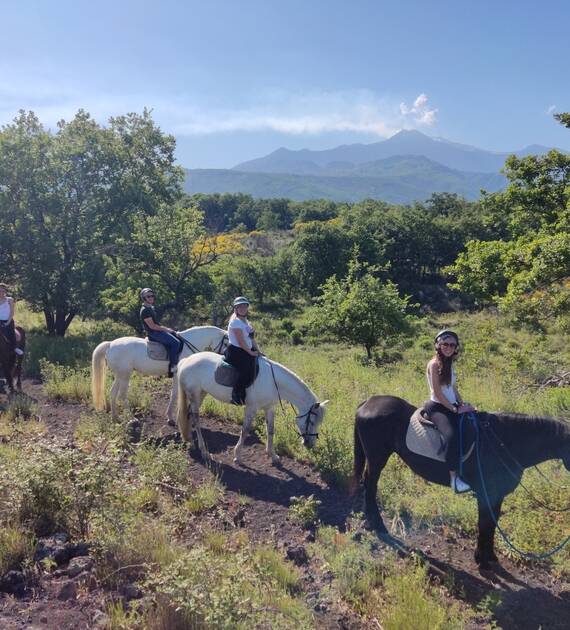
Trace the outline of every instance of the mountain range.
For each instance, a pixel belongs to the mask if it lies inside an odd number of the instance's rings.
[[[543,154],[551,149],[536,144],[513,152],[493,152],[428,136],[417,131],[401,131],[388,139],[377,143],[342,145],[331,149],[316,151],[305,149],[296,151],[281,148],[263,157],[238,164],[231,169],[194,169],[186,171],[185,191],[189,193],[238,192],[248,193],[256,197],[286,197],[296,200],[327,198],[339,201],[356,201],[366,198],[380,199],[393,203],[407,203],[425,199],[435,192],[450,192],[459,194],[469,199],[477,199],[482,188],[492,192],[505,186],[506,179],[499,173],[507,156],[513,153],[520,157],[531,154]]]

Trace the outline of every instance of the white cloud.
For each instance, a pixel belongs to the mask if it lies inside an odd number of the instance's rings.
[[[557,108],[556,105],[550,105],[547,109],[546,113],[548,114],[546,115],[551,115],[555,112]]]
[[[402,129],[429,126],[435,123],[437,110],[429,106],[427,96],[421,93],[410,107],[379,95],[369,90],[290,92],[282,90],[267,90],[249,95],[249,103],[238,107],[198,104],[188,95],[173,97],[156,96],[151,94],[116,94],[105,95],[46,81],[35,82],[8,74],[0,66],[0,124],[9,123],[20,109],[32,109],[47,127],[53,127],[59,119],[70,120],[80,108],[87,109],[98,122],[105,122],[109,117],[131,111],[141,111],[145,106],[153,109],[153,116],[165,131],[181,136],[208,135],[235,132],[257,132],[270,131],[293,135],[313,135],[331,132],[353,132],[387,137]]]
[[[436,121],[437,109],[430,108],[428,105],[428,98],[425,93],[421,93],[414,101],[412,106],[408,107],[404,102],[400,103],[400,111],[401,115],[410,119],[421,126],[432,126]]]

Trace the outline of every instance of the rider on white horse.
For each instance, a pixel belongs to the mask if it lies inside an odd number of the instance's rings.
[[[231,402],[235,405],[245,405],[246,389],[253,382],[255,375],[255,362],[260,353],[254,339],[254,330],[247,319],[249,304],[247,298],[240,296],[233,301],[233,307],[234,311],[229,320],[228,331],[229,343],[225,353],[225,361],[238,370],[239,376],[233,389]]]
[[[15,314],[15,300],[11,297],[7,295],[8,291],[7,285],[0,282],[0,332],[6,339],[12,351],[19,355],[23,355],[23,351],[17,347],[16,333],[14,320]]]
[[[140,318],[144,329],[149,340],[158,342],[165,346],[169,357],[169,370],[168,375],[171,377],[177,370],[178,360],[182,345],[173,329],[160,325],[160,316],[155,305],[155,296],[154,291],[150,288],[145,288],[140,291],[140,296],[143,302],[140,312]]]

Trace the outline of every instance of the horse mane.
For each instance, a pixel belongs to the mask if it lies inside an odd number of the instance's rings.
[[[538,431],[544,435],[556,437],[562,437],[570,435],[570,423],[562,418],[524,414],[520,413],[506,412],[493,412],[486,415],[493,417],[491,423],[494,419],[498,419],[498,425],[508,430],[515,430],[519,432],[527,430],[533,432]]]
[[[261,357],[264,359],[270,364],[272,364],[282,370],[287,374],[291,376],[302,384],[310,394],[317,398],[316,396],[309,386],[296,374],[291,370],[283,365],[277,362],[266,357]]]

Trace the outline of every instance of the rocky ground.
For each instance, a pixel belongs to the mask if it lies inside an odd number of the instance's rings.
[[[187,530],[187,537],[208,526],[208,519],[227,519],[230,526],[246,528],[251,539],[259,541],[272,541],[302,570],[304,597],[314,610],[319,628],[350,628],[381,627],[362,620],[342,602],[329,600],[324,586],[333,578],[308,556],[306,546],[314,535],[290,521],[287,516],[291,496],[315,496],[320,502],[319,518],[322,523],[343,529],[352,504],[350,498],[327,485],[309,464],[282,457],[280,466],[273,466],[265,455],[264,446],[254,436],[249,439],[243,454],[244,465],[238,466],[233,463],[233,447],[237,441],[238,427],[219,418],[207,417],[203,419],[205,440],[215,460],[225,491],[223,503],[214,513],[194,517]],[[570,585],[554,579],[545,567],[519,565],[505,558],[494,572],[480,572],[473,559],[473,541],[459,538],[452,533],[424,531],[399,532],[401,553],[417,550],[429,563],[431,573],[448,583],[452,577],[456,596],[475,605],[485,598],[501,602],[495,611],[496,624],[505,629],[541,629],[561,630],[570,628]],[[99,627],[105,626],[104,603],[110,595],[98,584],[93,571],[93,561],[86,546],[72,545],[62,537],[52,537],[38,545],[35,556],[51,558],[56,569],[50,572],[37,572],[35,579],[22,582],[19,574],[4,576],[0,584],[0,629],[33,628],[56,628],[60,630]],[[80,404],[56,403],[46,399],[39,384],[26,383],[25,390],[38,401],[40,414],[55,441],[72,440],[73,428],[79,414],[88,410]],[[162,418],[165,407],[164,397],[157,397],[151,414],[145,419],[144,434],[158,438],[174,439],[175,428],[165,428]],[[196,482],[206,477],[207,470],[197,452],[189,451],[190,473]],[[114,595],[127,600],[140,597],[137,587],[133,585]],[[247,504],[239,498],[247,497]]]

